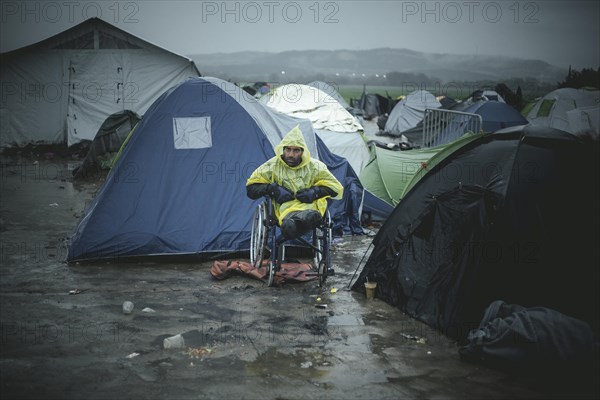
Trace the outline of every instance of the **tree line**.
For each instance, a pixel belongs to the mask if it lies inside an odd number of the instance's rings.
[[[592,68],[584,68],[580,71],[574,69],[569,65],[568,73],[564,81],[557,83],[558,88],[593,88],[600,89],[600,66],[596,71]]]

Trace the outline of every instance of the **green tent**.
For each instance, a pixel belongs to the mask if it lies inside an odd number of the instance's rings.
[[[403,151],[388,150],[371,144],[371,159],[360,174],[360,180],[366,190],[387,203],[395,207],[410,189],[431,169],[455,151],[482,136],[482,134],[467,133],[455,141],[436,147]]]

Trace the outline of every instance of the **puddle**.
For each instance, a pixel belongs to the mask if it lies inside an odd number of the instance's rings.
[[[353,315],[334,315],[329,317],[327,322],[329,326],[363,326],[365,325],[363,321],[359,316]]]
[[[310,353],[303,350],[297,350],[292,354],[287,354],[276,348],[271,348],[260,354],[254,361],[246,363],[245,368],[246,372],[250,374],[265,377],[282,377],[291,379],[310,380],[322,378],[328,375],[328,368],[332,365],[332,361],[329,356],[321,353]]]

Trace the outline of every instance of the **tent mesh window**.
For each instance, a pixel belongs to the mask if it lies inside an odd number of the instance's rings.
[[[547,100],[543,100],[539,108],[537,115],[537,117],[547,117],[549,116],[555,101],[554,99],[550,100],[551,99],[545,99]]]
[[[54,47],[54,49],[94,49],[94,32],[88,32],[76,38],[63,43],[61,43]]]
[[[140,49],[140,47],[125,40],[117,37],[105,32],[99,32],[99,49]]]

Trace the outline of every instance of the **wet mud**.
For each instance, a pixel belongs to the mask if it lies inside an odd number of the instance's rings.
[[[70,179],[71,161],[4,158],[2,162],[0,313],[0,384],[2,398],[113,399],[117,398],[270,399],[294,399],[503,398],[531,398],[552,397],[552,393],[515,376],[460,361],[456,343],[378,299],[367,300],[364,294],[346,289],[374,234],[337,239],[332,253],[336,274],[320,289],[315,281],[269,288],[262,282],[238,275],[218,282],[209,273],[212,261],[179,261],[107,262],[87,264],[66,264],[67,237],[101,183],[101,179],[76,184]],[[163,339],[181,333],[185,344],[182,348],[164,349]],[[135,303],[130,315],[122,312],[123,301]]]

